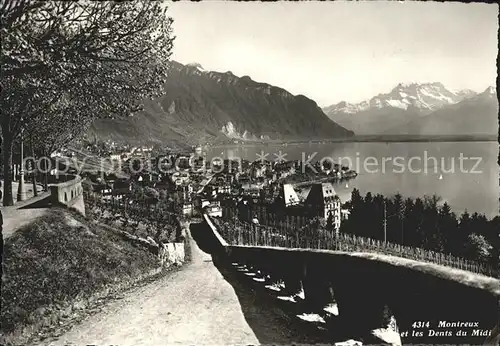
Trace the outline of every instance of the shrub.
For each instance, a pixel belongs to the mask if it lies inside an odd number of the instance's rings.
[[[51,210],[49,214],[20,229],[5,241],[4,252],[1,301],[2,305],[0,318],[3,333],[9,333],[21,326],[29,324],[37,319],[41,310],[49,311],[76,299],[89,297],[96,292],[118,282],[132,280],[142,274],[158,267],[157,259],[153,253],[126,241],[118,235],[91,224],[82,216],[60,210]]]

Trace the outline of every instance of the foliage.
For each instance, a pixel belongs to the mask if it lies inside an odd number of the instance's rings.
[[[131,197],[135,202],[149,204],[149,205],[154,204],[156,204],[160,198],[160,192],[157,190],[151,187],[145,186],[147,187],[143,187],[139,185],[135,185],[133,188]]]
[[[38,145],[48,152],[74,138],[87,129],[95,118],[126,116],[138,110],[141,103],[145,98],[157,97],[162,93],[173,42],[171,29],[172,19],[166,15],[166,7],[159,2],[100,2],[90,1],[80,2],[44,1],[4,1],[2,5],[2,48],[0,58],[2,65],[2,88],[1,99],[3,110],[0,116],[5,153],[4,170],[10,171],[12,143],[23,129],[30,133]],[[11,192],[5,194],[7,204],[11,204]],[[10,190],[10,181],[5,185]]]
[[[330,213],[326,221],[325,227],[327,231],[333,231],[334,229],[334,218],[332,213]]]
[[[468,243],[469,241],[468,247],[470,252],[472,253],[469,255],[483,261],[487,259],[491,256],[491,252],[493,248],[486,240],[484,236],[476,233],[473,233],[468,236]]]
[[[47,215],[20,229],[5,241],[2,282],[1,313],[2,335],[8,334],[16,328],[50,319],[53,312],[79,299],[85,299],[104,289],[131,281],[148,271],[158,267],[157,257],[147,249],[135,246],[117,235],[88,222],[85,218],[75,213],[70,214],[81,226],[74,226],[67,221],[68,215],[59,210],[53,210]]]
[[[326,225],[324,218],[320,217],[314,217],[309,220],[309,226],[313,228],[314,229],[324,229]]]
[[[115,115],[128,115],[146,96],[153,96],[160,90],[165,78],[168,58],[172,47],[171,30],[171,20],[158,3],[108,2],[36,2],[30,6],[23,1],[15,2],[5,2],[2,17],[3,46],[1,58],[3,70],[2,93],[2,104],[7,105],[5,116],[15,118],[10,121],[15,126],[11,130],[15,133],[21,127],[28,127],[36,122],[41,125],[50,124],[64,125],[58,119],[66,119],[68,115],[76,120]],[[72,129],[74,124],[70,122],[63,129]],[[54,123],[49,121],[55,117]],[[53,131],[54,136],[59,131]]]
[[[180,226],[178,218],[172,212],[172,203],[167,200],[160,200],[152,212],[149,218],[146,222],[151,229],[154,233],[154,240],[158,243],[165,243],[172,242],[176,240],[177,235],[180,235]]]
[[[498,249],[498,218],[489,221],[484,215],[476,213],[471,215],[466,211],[458,218],[447,203],[440,204],[440,198],[436,196],[426,196],[414,199],[404,198],[398,194],[391,199],[378,194],[374,197],[369,193],[363,198],[357,189],[353,189],[351,201],[347,205],[351,213],[350,218],[341,224],[341,232],[374,239],[383,240],[384,202],[386,207],[387,233],[387,242],[422,248],[439,252],[447,253],[466,258],[494,264],[496,260],[494,254]],[[477,233],[477,236],[469,237],[473,233]]]
[[[122,200],[113,199],[109,201],[103,200],[102,196],[84,193],[85,202],[89,215],[101,222],[110,223],[117,223],[121,222],[121,226],[136,235],[142,236],[143,238],[150,237],[158,243],[162,243],[173,242],[179,240],[181,235],[180,214],[176,208],[175,202],[170,196],[164,195],[164,198],[160,198],[153,204],[147,199],[137,200],[137,194],[133,194],[129,198]],[[148,191],[145,189],[138,189],[135,191]],[[155,193],[159,195],[157,191]]]
[[[299,232],[291,232],[289,227],[254,226],[247,222],[232,222],[225,220],[218,223],[218,230],[223,238],[230,244],[237,245],[264,246],[297,248],[320,249],[347,252],[370,252],[406,258],[418,261],[437,264],[460,269],[493,277],[497,277],[498,271],[495,266],[450,255],[415,247],[411,247],[354,235],[325,232],[321,229],[316,230],[305,227]]]

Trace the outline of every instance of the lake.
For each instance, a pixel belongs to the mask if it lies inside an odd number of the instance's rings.
[[[278,159],[307,161],[308,156],[312,156],[312,161],[334,161],[350,167],[359,173],[358,177],[348,182],[335,185],[336,192],[343,201],[349,199],[352,188],[358,188],[363,196],[366,192],[379,193],[389,196],[398,192],[407,197],[418,197],[435,194],[442,197],[442,202],[447,202],[457,214],[465,211],[482,213],[491,218],[498,214],[499,182],[499,171],[497,163],[498,153],[498,142],[439,142],[413,143],[405,142],[377,143],[354,143],[344,142],[321,144],[239,144],[211,147],[205,149],[208,159],[216,157],[229,158],[239,158],[253,161],[259,158],[258,154],[267,154],[266,159],[272,161]]]

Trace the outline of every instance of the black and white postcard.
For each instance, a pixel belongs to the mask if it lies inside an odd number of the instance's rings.
[[[500,171],[497,77],[499,4],[488,3],[392,1],[288,1],[266,2],[210,1],[69,1],[1,0],[0,227],[2,234],[1,344],[6,345],[382,345],[441,344],[499,345],[500,339],[499,313]]]

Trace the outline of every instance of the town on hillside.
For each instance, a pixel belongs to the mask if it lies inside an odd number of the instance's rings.
[[[500,295],[497,132],[498,95],[495,84],[498,47],[498,5],[425,2],[396,4],[392,1],[272,3],[245,1],[7,1],[1,1],[0,178],[0,231],[2,238],[0,345],[331,345],[340,346],[434,344],[500,345],[498,306]]]
[[[188,216],[195,215],[202,209],[212,217],[225,217],[236,208],[240,211],[242,220],[247,218],[254,223],[266,223],[267,215],[272,214],[283,219],[288,215],[306,218],[320,217],[331,221],[334,226],[331,231],[339,232],[341,221],[348,218],[349,212],[341,206],[347,201],[341,201],[335,191],[334,184],[345,182],[356,177],[357,173],[347,167],[335,164],[331,167],[316,162],[312,164],[313,169],[304,166],[300,160],[276,162],[265,160],[250,161],[238,159],[213,160],[209,162],[202,156],[200,147],[193,148],[190,152],[186,150],[155,155],[152,147],[124,147],[118,148],[112,143],[108,143],[108,151],[96,150],[95,146],[87,146],[86,150],[95,155],[108,154],[102,158],[121,170],[125,177],[120,177],[117,173],[98,171],[87,171],[82,174],[89,179],[84,182],[92,192],[101,194],[106,199],[130,199],[140,190],[155,191],[150,193],[153,197],[160,192],[175,196],[183,215]],[[59,157],[66,155],[70,163],[74,158],[74,154],[66,153],[58,153]]]

